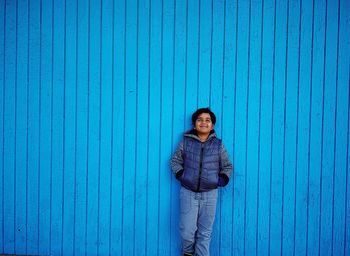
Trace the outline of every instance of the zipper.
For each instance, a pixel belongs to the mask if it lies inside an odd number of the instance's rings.
[[[200,161],[199,172],[197,187],[197,192],[199,192],[200,187],[200,183],[202,171],[203,154],[204,148],[204,143],[201,143]]]

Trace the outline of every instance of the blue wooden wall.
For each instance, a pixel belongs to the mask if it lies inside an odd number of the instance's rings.
[[[211,250],[213,255],[350,255],[350,206],[349,147],[350,0],[344,0],[108,0],[0,0],[0,253],[42,255],[179,255],[178,212],[178,184],[170,172],[168,161],[184,130],[190,128],[190,115],[197,107],[210,106],[218,117],[216,132],[222,137],[236,168],[229,186],[221,190]]]

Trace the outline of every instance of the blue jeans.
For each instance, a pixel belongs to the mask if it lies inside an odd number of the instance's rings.
[[[180,231],[182,242],[182,251],[187,254],[199,256],[210,256],[209,247],[210,241],[211,239],[212,229],[215,217],[218,193],[217,188],[207,192],[201,192],[197,193],[189,190],[181,186],[180,193]]]

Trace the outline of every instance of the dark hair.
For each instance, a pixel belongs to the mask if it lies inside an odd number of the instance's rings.
[[[192,115],[192,124],[195,125],[196,121],[200,114],[201,115],[203,113],[208,113],[210,115],[212,123],[215,125],[216,121],[216,117],[214,113],[209,109],[211,108],[200,108],[196,110]]]

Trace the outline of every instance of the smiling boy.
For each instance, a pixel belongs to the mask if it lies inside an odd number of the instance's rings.
[[[180,143],[170,162],[172,170],[181,183],[180,196],[180,229],[183,255],[209,256],[209,247],[211,238],[212,228],[215,217],[218,193],[217,188],[227,185],[232,171],[232,165],[225,149],[220,139],[217,138],[214,130],[214,126],[216,122],[216,115],[208,108],[201,108],[192,114],[192,120],[193,128],[185,133],[183,139]]]

